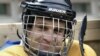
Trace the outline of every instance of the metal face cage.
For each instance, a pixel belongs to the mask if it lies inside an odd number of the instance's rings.
[[[73,21],[69,21],[64,19],[57,18],[44,16],[32,15],[23,15],[22,26],[23,24],[23,34],[24,34],[22,38],[23,44],[24,42],[25,50],[28,54],[30,56],[67,56],[68,54],[68,52],[70,48],[74,37],[73,38],[74,34],[74,23]],[[70,25],[71,27],[71,28],[67,26]]]

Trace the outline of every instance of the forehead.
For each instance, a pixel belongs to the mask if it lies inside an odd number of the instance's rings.
[[[63,20],[63,21],[56,18],[49,18],[37,17],[34,22],[34,23],[38,25],[42,25],[45,24],[43,25],[54,26],[52,25],[56,26],[65,27],[65,22],[67,22]]]

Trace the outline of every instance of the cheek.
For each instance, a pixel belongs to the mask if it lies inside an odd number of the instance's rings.
[[[62,42],[64,38],[65,37],[58,37],[57,40],[58,38],[58,42]]]
[[[34,33],[30,33],[28,37],[30,39],[33,41],[38,41],[39,42],[42,36],[42,34],[36,32]]]
[[[37,38],[41,35],[39,34],[37,34],[33,33],[35,34],[31,33],[30,34],[29,36],[33,38]]]
[[[28,38],[28,42],[30,45],[31,46],[37,48],[40,42],[41,42],[41,37],[43,36],[35,34],[30,34]]]

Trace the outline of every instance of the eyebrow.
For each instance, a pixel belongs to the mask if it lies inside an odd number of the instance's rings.
[[[47,26],[54,26],[52,25],[54,24],[48,24],[48,22],[45,22],[44,25]],[[43,25],[43,22],[37,22],[36,25]],[[57,27],[58,29],[58,25],[53,25],[55,26],[53,27]],[[59,28],[64,28],[66,27],[61,27],[61,25]]]
[[[56,29],[60,29],[61,30],[65,29],[65,27],[61,27],[57,28],[59,27],[53,27]]]
[[[41,22],[37,22],[36,25],[43,25],[43,21]],[[44,25],[48,26],[52,26],[52,24],[48,24],[48,22],[45,22]]]
[[[43,24],[43,22],[38,22],[35,24]]]

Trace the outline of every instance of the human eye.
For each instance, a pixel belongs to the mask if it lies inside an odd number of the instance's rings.
[[[64,32],[64,30],[65,29],[61,28],[60,27],[59,32]]]
[[[46,26],[44,26],[44,31],[47,31],[49,28]]]
[[[47,26],[39,25],[41,26],[37,26],[39,30],[43,31],[47,31],[48,29],[48,27]]]
[[[41,25],[37,25],[37,29],[41,31],[43,30],[43,26]]]
[[[54,33],[59,34],[59,33],[63,33],[64,31],[64,29],[62,28],[55,28],[54,31]]]
[[[54,28],[54,33],[57,34],[58,34],[59,31],[58,28]]]

